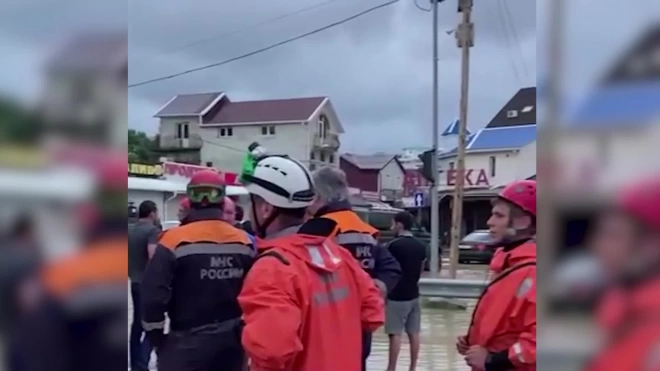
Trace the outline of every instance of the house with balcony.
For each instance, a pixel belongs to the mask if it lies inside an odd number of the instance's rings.
[[[340,168],[345,172],[349,186],[355,188],[360,189],[363,196],[374,201],[392,202],[401,197],[404,190],[405,180],[405,170],[395,154],[358,155],[356,154],[343,154],[340,158]]]
[[[208,93],[177,95],[164,105],[154,116],[160,120],[158,135],[158,152],[173,161],[210,166],[229,171],[236,171],[240,168],[248,147],[253,142],[258,142],[267,148],[270,153],[288,155],[308,165],[312,170],[321,165],[331,165],[338,166],[338,151],[340,147],[340,135],[345,132],[329,97],[314,97],[250,101],[232,101],[225,92]]]

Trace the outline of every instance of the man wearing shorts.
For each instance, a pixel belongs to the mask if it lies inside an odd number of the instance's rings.
[[[410,231],[413,224],[413,217],[410,213],[403,211],[394,216],[391,229],[397,234],[397,238],[390,242],[388,247],[390,252],[398,261],[401,267],[402,275],[394,289],[389,293],[386,308],[386,315],[385,330],[389,337],[389,357],[387,371],[395,371],[402,340],[401,336],[404,331],[408,336],[410,347],[410,362],[409,371],[415,371],[420,348],[420,332],[421,312],[419,300],[419,289],[418,282],[424,267],[424,263],[426,259],[426,245],[414,237]]]

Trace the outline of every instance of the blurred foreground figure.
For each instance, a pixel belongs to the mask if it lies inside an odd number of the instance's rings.
[[[268,156],[254,160],[253,167],[245,166],[241,178],[251,196],[253,225],[260,238],[259,247],[261,254],[247,277],[239,299],[244,315],[243,345],[251,360],[250,371],[278,370],[283,371],[358,371],[361,366],[361,331],[373,332],[384,323],[383,300],[377,287],[348,251],[332,241],[331,233],[338,225],[330,219],[320,218],[304,222],[307,210],[315,196],[311,177],[307,169],[297,161],[284,156]]]
[[[194,174],[187,187],[187,195],[191,205],[185,224],[171,229],[161,235],[154,255],[148,265],[142,280],[142,302],[143,326],[149,341],[156,349],[159,371],[203,371],[210,370],[243,371],[245,359],[240,340],[241,311],[237,300],[245,275],[251,267],[256,254],[245,232],[223,220],[223,202],[226,198],[224,179],[212,170],[204,170]],[[170,332],[165,334],[165,313],[170,318]]]
[[[599,319],[606,335],[604,347],[587,369],[591,371],[648,370],[660,370],[660,176],[638,182],[625,189],[619,194],[614,208],[603,215],[594,242],[594,253],[607,272],[611,285],[602,302]]]
[[[467,335],[458,338],[457,349],[460,354],[465,356],[466,363],[475,371],[520,370],[536,370],[536,243],[534,239],[536,232],[536,182],[528,180],[512,182],[504,188],[493,203],[491,218],[488,221],[489,231],[494,240],[498,241],[501,250],[497,255],[497,263],[491,265],[491,269],[495,274],[477,303]]]
[[[115,155],[107,153],[105,159],[96,165],[99,184],[94,205],[90,205],[84,210],[79,211],[81,220],[85,225],[86,239],[81,249],[74,254],[56,259],[46,265],[41,275],[39,295],[34,295],[24,317],[20,321],[16,370],[35,371],[119,370],[126,367],[127,339],[127,291],[126,162],[126,155]]]

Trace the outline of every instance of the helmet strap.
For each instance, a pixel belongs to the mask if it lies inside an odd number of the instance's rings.
[[[257,219],[256,206],[255,200],[252,194],[250,194],[250,198],[252,207],[252,214],[254,217],[253,223],[255,228],[254,229],[258,237],[265,238],[267,229],[279,215],[279,209],[274,207],[274,212],[265,219],[262,225]]]

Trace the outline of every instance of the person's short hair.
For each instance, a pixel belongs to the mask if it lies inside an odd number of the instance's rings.
[[[236,216],[236,220],[238,221],[242,221],[244,217],[244,210],[240,205],[236,205],[235,208]]]
[[[414,221],[413,223],[414,218],[412,214],[406,211],[401,211],[394,216],[394,221],[401,224],[405,230],[410,230],[413,226]]]
[[[141,218],[145,218],[149,217],[151,213],[157,213],[157,207],[154,201],[147,200],[140,203],[138,211],[138,217]]]
[[[505,199],[499,197],[495,197],[491,202],[492,205],[495,205],[499,203],[507,205],[509,209],[509,218],[513,219],[525,216],[529,217],[531,222],[530,229],[535,231],[536,225],[536,217],[530,213],[526,211],[517,205]]]
[[[345,201],[349,199],[349,193],[348,184],[345,173],[341,169],[331,166],[326,166],[317,170],[312,173],[312,179],[315,187],[316,193],[320,200],[326,203],[336,201]]]

